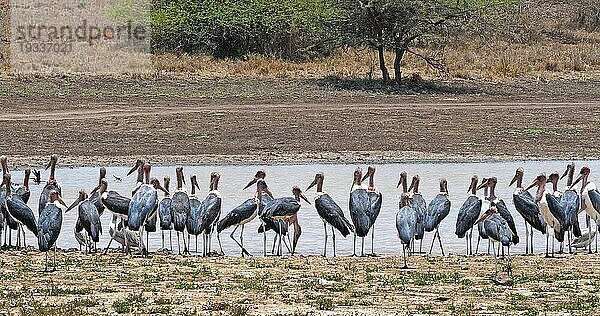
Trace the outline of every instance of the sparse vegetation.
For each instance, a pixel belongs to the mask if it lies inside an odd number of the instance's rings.
[[[324,311],[344,312],[360,310],[364,315],[375,314],[393,308],[416,314],[428,314],[477,315],[481,313],[501,313],[509,315],[537,315],[541,313],[587,313],[600,308],[599,283],[594,274],[588,271],[596,265],[596,255],[578,255],[562,259],[569,265],[557,265],[550,261],[533,259],[529,256],[514,256],[515,269],[514,287],[495,286],[491,279],[494,267],[493,257],[485,255],[467,258],[475,264],[465,265],[465,256],[457,255],[443,257],[415,256],[412,261],[416,269],[407,271],[398,269],[402,260],[396,256],[364,259],[357,263],[354,258],[293,257],[283,261],[276,258],[226,258],[210,263],[210,277],[192,273],[165,274],[163,270],[184,269],[191,271],[208,265],[200,258],[187,258],[184,266],[177,264],[180,260],[159,255],[147,260],[126,259],[98,261],[94,269],[59,270],[49,277],[18,263],[25,261],[35,267],[43,262],[43,254],[30,253],[4,257],[6,264],[14,263],[15,272],[24,275],[17,281],[0,278],[0,292],[4,293],[4,299],[0,301],[0,310],[17,310],[24,315],[152,314],[196,315],[218,313],[233,315],[255,315],[259,311],[274,314],[312,315]],[[140,292],[138,281],[155,272],[165,277],[154,280],[152,292]],[[95,258],[70,253],[64,257],[84,265],[93,263]],[[124,278],[119,269],[125,264],[131,277]],[[78,285],[78,280],[95,279],[84,287]],[[77,274],[77,280],[64,279],[64,275]],[[115,290],[107,291],[105,283],[110,283]],[[285,278],[280,278],[281,271],[286,271]],[[413,303],[417,296],[419,303]]]

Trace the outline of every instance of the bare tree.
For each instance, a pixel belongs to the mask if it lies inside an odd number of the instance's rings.
[[[365,44],[377,50],[380,68],[384,82],[390,82],[391,78],[386,67],[384,51],[389,50],[395,53],[394,68],[394,79],[397,83],[401,83],[402,73],[402,61],[406,54],[411,54],[416,56],[432,67],[439,70],[445,70],[443,62],[436,56],[419,52],[415,48],[420,46],[437,45],[443,45],[451,35],[457,33],[460,28],[467,25],[471,17],[473,10],[467,7],[459,1],[431,0],[346,0],[344,4],[347,15],[341,21],[342,38],[346,40],[351,45]]]

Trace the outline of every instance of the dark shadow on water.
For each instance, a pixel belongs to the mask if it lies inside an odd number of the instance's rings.
[[[342,78],[338,76],[328,76],[324,78],[311,81],[314,84],[322,88],[337,90],[353,91],[371,93],[397,95],[432,94],[476,95],[490,92],[474,85],[474,83],[448,82],[425,80],[418,75],[414,75],[404,79],[400,85],[395,82],[385,83],[380,79]]]

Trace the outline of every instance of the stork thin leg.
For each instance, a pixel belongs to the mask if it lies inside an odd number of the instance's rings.
[[[512,276],[512,268],[510,256],[510,246],[508,246],[507,249],[507,270],[509,277]]]
[[[364,251],[364,238],[366,237],[361,237],[361,257],[364,257],[365,256]]]
[[[526,244],[525,242],[526,248],[525,255],[529,254],[529,236],[528,225],[526,221],[524,223],[525,228]]]
[[[547,231],[546,236],[546,258],[549,258],[549,231]]]
[[[19,223],[17,226],[17,241],[16,245],[17,249],[20,249],[21,247],[21,241],[20,237],[21,233],[21,226]],[[591,252],[591,245],[590,247],[590,254]]]
[[[110,239],[108,244],[103,253],[105,255],[108,251],[111,244],[114,239],[112,236],[111,239]],[[81,250],[81,245],[80,248]]]
[[[46,250],[45,255],[45,267],[44,272],[48,272],[48,253]]]
[[[478,238],[476,246],[475,254],[477,254],[479,249],[479,246],[481,238],[479,235]]]
[[[275,249],[277,244],[277,240],[278,236],[276,235],[275,234],[273,241],[272,249],[271,254],[274,255],[275,253]]]
[[[598,233],[600,233],[600,223],[599,225],[597,221],[596,223],[596,253],[598,253]]]
[[[571,242],[572,238],[571,237],[572,232],[570,229],[568,232],[568,247],[570,255],[572,253]]]
[[[498,258],[496,254],[495,247],[495,243],[491,242],[494,254],[495,264],[496,262],[495,267],[495,274],[494,278],[497,278],[498,272]]]
[[[264,255],[266,258],[267,254],[267,248],[266,241],[267,243],[266,232],[266,227],[264,221],[261,221],[261,225],[263,229],[263,245]]]
[[[195,235],[195,251],[197,255],[198,253],[198,240],[197,236],[199,235]]]
[[[473,228],[471,228],[469,233],[468,236],[468,249],[469,249],[468,253],[469,255],[473,255],[472,246],[472,236]]]
[[[529,237],[531,245],[530,246],[531,253],[533,256],[534,252],[534,243],[533,236],[534,234],[533,227],[530,227],[530,239]]]
[[[331,230],[332,228],[332,233],[333,249],[333,257],[337,256],[336,255],[336,246],[335,231],[332,225]]]
[[[220,250],[221,254],[224,254],[224,250],[223,252],[220,236],[220,235],[217,231],[217,234],[216,234],[219,245]]]
[[[24,249],[27,249],[26,237],[24,229],[21,224],[21,229],[23,240]]]
[[[176,234],[177,235],[177,239],[178,251],[178,255],[181,255],[180,239],[180,236],[178,230]]]
[[[442,243],[439,231],[439,225],[436,229],[436,231],[439,243],[442,256],[444,256],[444,252]]]
[[[295,250],[297,246],[297,244],[302,233],[301,227],[297,221],[297,219],[296,219],[293,224],[294,228],[294,238],[292,248],[292,255],[296,254],[295,253]]]
[[[555,245],[556,234],[554,230],[553,232],[552,245],[552,257],[554,257]]]
[[[169,230],[169,234],[170,250],[172,254],[173,251],[172,235],[172,230]]]
[[[282,236],[281,232],[283,231],[283,222],[284,221],[280,220],[278,222],[279,227],[279,231],[280,233],[278,234],[279,236],[278,255],[282,256],[283,255],[282,240]]]
[[[433,236],[432,241],[430,248],[429,255],[433,254],[432,253],[432,250],[436,239],[437,233],[437,231],[436,231]]]
[[[327,247],[327,241],[328,237],[327,232],[327,225],[325,221],[323,221],[324,225],[324,242],[323,257],[326,257]]]
[[[353,255],[351,256],[356,257],[356,238],[357,240],[356,231],[354,234],[353,249]]]
[[[490,247],[491,241],[488,237],[488,244],[487,253],[489,256],[490,252]]]
[[[401,243],[401,246],[403,250],[403,253],[404,265],[402,269],[408,269],[407,263],[406,252],[406,247],[410,245],[406,245],[406,246]]]
[[[232,232],[231,231],[230,237],[242,250],[241,249],[242,253],[242,258],[244,255],[244,249],[242,245],[242,244],[235,239],[234,234],[236,230],[237,230],[239,226],[236,226]]]
[[[249,255],[249,254],[245,249],[243,246],[243,237],[244,225],[242,225],[240,235],[240,241],[242,248],[242,254],[243,256],[244,252]]]
[[[281,239],[283,240],[283,244],[284,244],[288,252],[288,253],[293,254],[293,250],[291,248],[289,244],[292,243],[289,240],[289,234],[287,234],[288,238],[286,242],[286,238]]]
[[[56,263],[56,252],[57,254],[56,244],[54,244],[54,251],[53,266],[53,271],[56,271],[57,266]]]
[[[162,246],[162,247],[160,248],[165,249],[165,243],[164,230],[161,230]]]
[[[188,242],[186,245],[186,241],[185,234],[186,233],[182,232],[182,239],[184,246],[184,250],[183,254],[186,255],[191,255],[190,251],[189,234],[188,235]]]
[[[371,254],[373,256],[375,256],[374,247],[374,230],[375,226],[374,223],[371,229],[372,234],[371,235],[371,251],[372,249]]]
[[[591,237],[592,239],[591,230],[591,218],[586,213],[586,221],[588,228],[588,239],[590,239],[589,246],[589,254],[592,254],[592,244]]]

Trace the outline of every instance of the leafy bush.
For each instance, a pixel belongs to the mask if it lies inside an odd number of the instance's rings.
[[[152,17],[153,37],[152,46],[155,52],[196,53],[207,53],[219,58],[230,57],[243,57],[250,54],[256,54],[293,59],[327,55],[332,51],[325,41],[330,37],[326,25],[339,14],[332,0],[225,0],[221,1],[205,0],[155,0]]]

